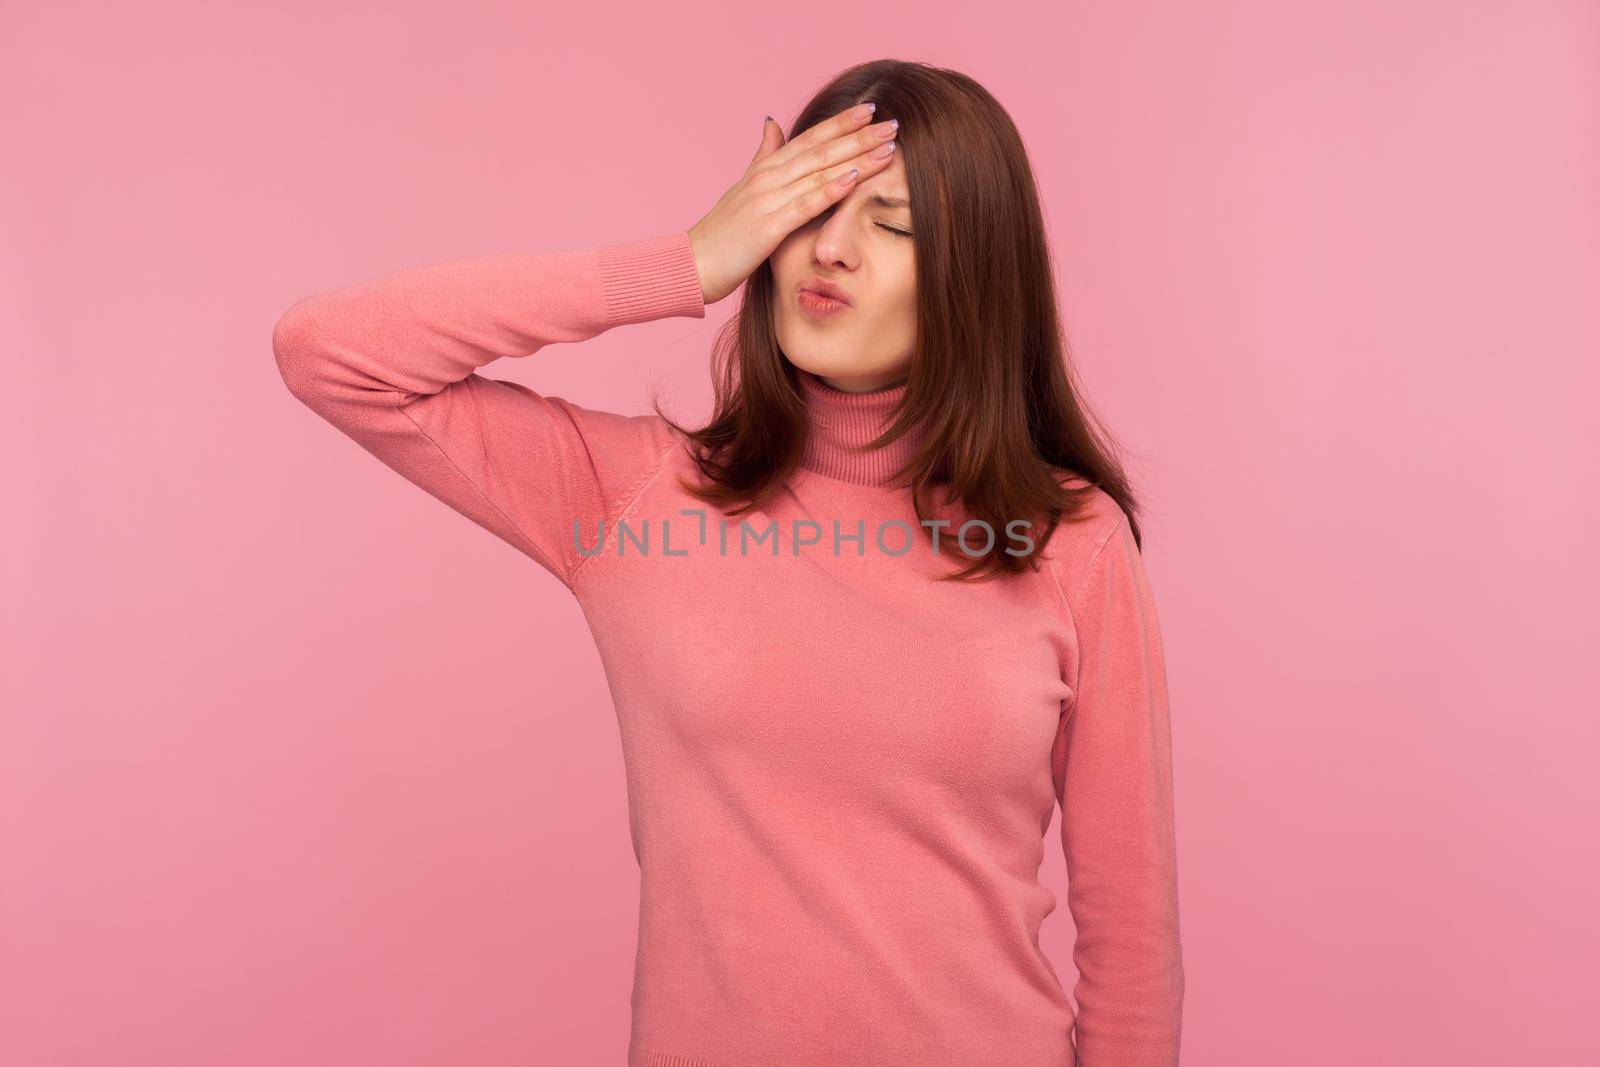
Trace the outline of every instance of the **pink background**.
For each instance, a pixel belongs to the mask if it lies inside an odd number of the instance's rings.
[[[0,813],[0,1059],[7,1065],[620,1064],[626,1044],[636,893],[616,722],[578,605],[549,575],[391,473],[288,396],[268,348],[274,319],[300,296],[436,257],[623,241],[689,227],[745,168],[768,110],[784,122],[833,70],[881,54],[956,66],[989,85],[1024,130],[1043,187],[1070,336],[1094,400],[1128,446],[1147,492],[1147,561],[1161,602],[1174,707],[1186,967],[1185,1064],[1571,1064],[1600,1055],[1593,1015],[1596,901],[1596,357],[1600,352],[1600,8],[1587,4],[1234,3],[985,5],[981,23],[959,6],[564,5],[9,4],[0,19],[0,97],[5,133],[0,339],[13,400],[0,424],[14,509],[7,535]],[[635,326],[491,372],[594,407],[639,413],[652,381],[670,388],[679,416],[705,415],[708,343],[731,300],[706,317]],[[1073,978],[1063,867],[1053,829],[1046,881],[1063,900],[1044,933],[1065,980]]]

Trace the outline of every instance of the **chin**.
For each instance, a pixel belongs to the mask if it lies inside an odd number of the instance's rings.
[[[791,347],[779,345],[789,362],[798,368],[823,378],[851,378],[865,373],[857,360],[849,358],[836,357],[826,353],[818,353],[803,346]]]
[[[846,382],[857,380],[882,378],[906,371],[908,360],[876,362],[861,359],[861,346],[847,337],[830,337],[824,340],[802,333],[798,338],[780,322],[775,330],[780,351],[792,365],[819,377]]]

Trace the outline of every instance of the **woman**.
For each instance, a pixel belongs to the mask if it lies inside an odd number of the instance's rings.
[[[752,165],[693,228],[622,244],[442,261],[301,300],[276,324],[273,349],[290,392],[399,472],[552,572],[580,602],[598,645],[620,722],[642,894],[629,1067],[776,1064],[1147,1066],[1177,1062],[1184,981],[1179,937],[1168,709],[1161,642],[1127,482],[1090,427],[1065,366],[1041,215],[1021,140],[999,103],[967,76],[919,64],[883,60],[846,70],[809,102],[788,139],[769,117]],[[659,413],[623,417],[475,373],[485,365],[636,322],[703,313],[742,286],[742,304],[720,340],[716,408],[707,427],[689,431]],[[1038,879],[1045,831],[1059,801],[1080,976],[1069,999],[1037,940],[1057,899]]]

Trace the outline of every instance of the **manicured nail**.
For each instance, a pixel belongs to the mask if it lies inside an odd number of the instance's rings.
[[[859,174],[859,170],[853,168],[838,179],[839,186],[848,186],[856,179]]]
[[[887,159],[896,150],[896,142],[890,141],[876,148],[869,154],[869,158],[878,159]]]
[[[877,104],[869,102],[859,106],[853,111],[853,117],[859,120],[865,120],[870,118],[875,110]]]

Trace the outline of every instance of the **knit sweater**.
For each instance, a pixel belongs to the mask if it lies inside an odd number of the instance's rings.
[[[984,532],[943,527],[937,548],[922,531],[909,491],[886,483],[919,439],[916,432],[874,452],[856,450],[880,433],[906,386],[852,395],[800,371],[810,422],[802,467],[761,510],[735,519],[684,492],[677,479],[697,480],[685,440],[654,413],[626,417],[476,373],[487,364],[651,319],[706,314],[688,234],[679,232],[618,245],[461,258],[410,268],[298,301],[273,330],[274,355],[289,392],[396,472],[507,542],[558,579],[580,604],[600,654],[619,721],[641,894],[628,1067],[734,1067],[909,1064],[919,1067],[1154,1067],[1178,1062],[1184,977],[1180,947],[1167,685],[1155,603],[1131,528],[1113,499],[1094,488],[1086,521],[1058,525],[1038,570],[976,582],[935,582],[983,547]],[[1038,940],[1058,898],[1038,878],[1045,838],[1058,802],[1079,976],[1069,998]]]

